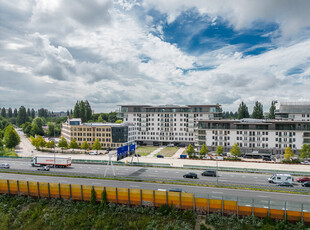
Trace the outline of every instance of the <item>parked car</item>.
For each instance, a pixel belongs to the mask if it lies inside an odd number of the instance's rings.
[[[1,163],[0,165],[0,169],[1,168],[9,169],[10,167],[11,166],[7,163]]]
[[[185,147],[185,144],[181,143],[177,144],[177,147]]]
[[[39,168],[36,170],[43,171],[49,171],[50,170],[49,166],[43,166]]]
[[[168,144],[167,147],[174,147],[174,144]]]
[[[198,177],[196,173],[195,173],[189,172],[191,173],[188,173],[184,175],[183,174],[183,178],[188,178],[197,179]]]
[[[281,182],[277,184],[276,185],[276,186],[285,187],[293,187],[293,184],[288,182]]]
[[[217,175],[216,170],[206,170],[200,174],[203,176],[205,176],[216,177]]]
[[[96,151],[91,151],[90,150],[89,155],[98,155],[98,152]]]
[[[157,154],[157,158],[164,158],[164,156],[159,154],[158,156]]]
[[[301,162],[301,164],[309,165],[310,163],[309,161],[303,161],[305,162]]]
[[[302,183],[303,182],[310,181],[310,177],[303,177],[301,178],[297,178],[296,180],[297,182],[301,182]]]
[[[307,181],[301,184],[303,185],[301,186],[306,187],[310,187],[310,181]]]
[[[159,143],[153,143],[153,146],[159,146]]]

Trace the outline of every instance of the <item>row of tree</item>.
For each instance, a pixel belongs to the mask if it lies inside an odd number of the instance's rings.
[[[262,119],[264,118],[263,111],[263,106],[260,102],[256,101],[253,110],[251,117],[248,110],[248,108],[244,102],[242,101],[238,108],[237,117],[237,119],[249,118]],[[269,113],[268,118],[271,119],[275,119],[275,101],[272,101],[271,106],[269,110]]]
[[[87,100],[85,101],[81,100],[83,101],[77,101],[74,107],[73,113],[73,117],[76,118],[81,118],[82,122],[88,122],[92,117],[92,110],[90,105],[88,101]]]

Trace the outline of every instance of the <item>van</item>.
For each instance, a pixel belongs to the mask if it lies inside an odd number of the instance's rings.
[[[96,151],[91,151],[90,150],[89,155],[98,155],[98,152]]]
[[[271,183],[277,183],[286,182],[293,183],[293,181],[294,181],[292,176],[289,174],[274,174],[274,175],[269,178],[268,177],[268,182]]]

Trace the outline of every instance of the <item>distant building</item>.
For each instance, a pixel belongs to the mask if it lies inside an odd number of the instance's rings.
[[[69,144],[73,138],[75,139],[80,147],[86,140],[91,148],[97,138],[101,144],[102,148],[105,149],[110,148],[115,149],[122,146],[129,141],[134,141],[135,128],[129,123],[115,124],[117,123],[82,123],[80,118],[76,118],[72,119],[68,118],[66,122],[62,124],[61,132],[61,136],[62,136],[66,139]]]
[[[289,120],[306,121],[310,121],[310,102],[278,102],[275,104],[276,108],[275,113],[275,117],[276,119]]]

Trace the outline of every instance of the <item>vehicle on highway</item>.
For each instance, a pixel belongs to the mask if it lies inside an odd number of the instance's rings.
[[[301,186],[306,187],[310,187],[310,181],[307,181],[301,184],[303,185]]]
[[[183,178],[188,178],[197,179],[198,177],[196,173],[195,173],[189,172],[191,173],[188,173],[184,175],[183,174]]]
[[[159,154],[158,153],[157,158],[164,158],[164,156]]]
[[[299,182],[304,183],[302,182],[310,181],[310,177],[304,177],[300,178],[297,178],[296,181]]]
[[[134,154],[135,157],[141,157],[141,155],[139,154]]]
[[[62,168],[71,166],[72,160],[71,162],[71,157],[64,157],[42,156],[36,156],[31,160],[31,164],[34,168],[34,166],[45,166],[47,165],[54,166],[55,163],[55,167],[62,167]]]
[[[277,183],[276,186],[285,187],[293,187],[293,184],[288,182],[279,182],[281,183]]]
[[[176,188],[172,188],[167,191],[172,192],[186,192],[181,189],[177,188]]]
[[[50,169],[50,167],[48,166],[42,166],[40,167],[36,170],[43,171],[49,171]]]
[[[310,163],[309,161],[305,161],[301,162],[301,164],[309,165]]]
[[[162,191],[166,192],[168,190],[164,189],[157,189],[157,191]]]
[[[98,152],[96,151],[89,151],[89,155],[98,155]]]
[[[206,170],[200,174],[203,176],[205,176],[216,177],[217,175],[216,170]]]
[[[1,168],[9,169],[10,167],[11,166],[7,163],[1,163],[0,165],[0,169]]]
[[[271,183],[276,183],[287,182],[292,183],[293,181],[293,177],[289,174],[274,174],[274,175],[269,178],[268,177],[268,182]]]

